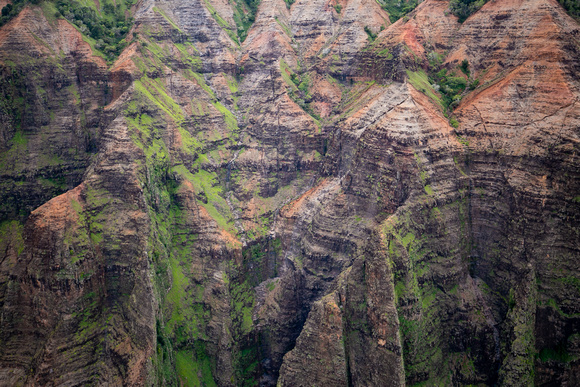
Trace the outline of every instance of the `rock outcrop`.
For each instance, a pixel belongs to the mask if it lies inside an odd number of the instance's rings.
[[[427,0],[394,24],[377,2],[368,0],[227,2],[221,0],[185,1],[143,0],[130,8],[134,23],[124,50],[113,63],[105,62],[82,31],[56,15],[49,2],[29,6],[0,29],[0,299],[0,385],[283,385],[574,385],[580,383],[580,239],[580,104],[580,27],[555,0],[491,0],[462,24],[450,13],[448,0]]]

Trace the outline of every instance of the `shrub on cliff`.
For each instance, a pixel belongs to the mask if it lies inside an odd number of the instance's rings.
[[[114,5],[107,1],[103,2],[100,11],[93,9],[73,0],[58,0],[56,4],[58,11],[68,20],[75,25],[85,34],[97,41],[96,48],[102,51],[109,60],[114,59],[123,50],[126,45],[125,38],[132,24],[132,19],[125,16],[127,8],[132,4],[131,0],[119,1]]]
[[[463,23],[468,17],[479,10],[488,0],[450,0],[450,8],[451,12],[459,18],[459,22]],[[567,12],[573,17],[580,21],[580,0],[557,0]]]
[[[55,16],[62,16],[78,27],[81,32],[86,35],[101,43],[99,46],[95,45],[95,48],[103,51],[108,60],[114,59],[122,50],[126,44],[125,38],[132,25],[132,19],[126,16],[128,8],[132,5],[133,0],[117,1],[115,5],[109,0],[101,1],[101,9],[86,6],[74,0],[56,0],[55,4],[58,11]],[[28,4],[38,4],[41,0],[16,0],[2,8],[0,19],[0,26],[5,24],[14,17]]]
[[[459,18],[459,22],[462,23],[471,15],[480,9],[488,0],[450,0],[450,8],[451,12]]]
[[[397,20],[414,10],[421,1],[422,0],[378,0],[379,3],[384,10],[389,14],[390,20],[393,24]]]
[[[578,0],[558,0],[558,1],[569,14],[573,17],[580,21],[580,1]]]
[[[8,4],[2,8],[0,19],[0,26],[5,24],[19,13],[23,9],[26,4],[26,0],[13,0],[12,4]]]

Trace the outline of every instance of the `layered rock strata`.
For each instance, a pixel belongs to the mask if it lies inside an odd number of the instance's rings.
[[[134,26],[126,48],[114,63],[106,63],[79,30],[55,15],[49,4],[29,6],[0,30],[0,174],[0,385],[414,385],[575,385],[580,380],[580,247],[579,77],[580,27],[555,0],[492,0],[460,25],[445,0],[425,0],[412,13],[392,24],[376,1],[263,1],[259,4],[213,0],[188,2],[146,0],[133,5]]]

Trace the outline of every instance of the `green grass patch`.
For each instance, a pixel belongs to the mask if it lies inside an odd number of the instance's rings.
[[[409,81],[414,88],[426,95],[444,109],[446,109],[441,98],[437,92],[433,87],[429,81],[427,74],[423,70],[412,72],[410,70],[406,70]]]
[[[232,287],[231,291],[232,297],[232,314],[234,322],[237,328],[237,333],[240,337],[249,334],[252,330],[253,326],[252,313],[255,304],[254,291],[251,285],[246,281]]]
[[[298,91],[298,88],[294,81],[293,82],[292,75],[295,73],[292,70],[285,61],[286,60],[282,59],[280,61],[280,67],[281,75],[286,84],[294,91]]]
[[[164,11],[156,6],[154,8],[153,6],[153,11],[159,14],[175,29],[181,32],[182,32],[181,28],[170,18],[167,15]]]
[[[217,98],[215,94],[211,88],[206,84],[205,80],[201,74],[193,72],[189,72],[188,74],[194,79],[195,79],[197,83],[213,100],[217,100]]]
[[[228,87],[229,88],[231,93],[234,94],[238,92],[238,83],[236,79],[224,73],[221,74],[225,77]]]
[[[13,138],[12,139],[13,144],[18,146],[22,146],[26,147],[28,142],[26,135],[21,131],[16,131]]]
[[[20,222],[16,221],[5,221],[0,224],[0,247],[2,251],[6,251],[9,246],[13,247],[18,255],[22,253],[25,247],[23,235],[23,226]]]
[[[276,22],[277,22],[288,37],[292,38],[292,33],[290,27],[284,23],[279,20],[278,17],[275,17]]]
[[[402,238],[401,242],[406,249],[415,239],[415,235],[410,232],[409,232]]]
[[[226,201],[222,196],[222,187],[217,184],[213,184],[218,180],[215,172],[210,172],[203,170],[198,170],[195,174],[190,172],[184,165],[178,165],[173,167],[173,171],[178,173],[192,183],[197,194],[202,194],[207,199],[203,201],[198,200],[198,203],[205,208],[211,217],[217,222],[219,227],[231,233],[237,233],[231,218],[229,207]]]
[[[393,55],[390,52],[388,48],[385,48],[377,52],[377,56],[378,55],[385,58],[385,59],[389,60],[393,59]]]
[[[199,368],[197,363],[193,360],[193,353],[190,351],[178,351],[175,356],[176,368],[179,378],[181,386],[194,387],[200,387],[201,385],[198,375]]]
[[[227,127],[230,132],[231,133],[235,133],[239,130],[236,117],[224,106],[219,102],[215,101],[216,102],[212,102],[212,104],[224,117],[225,122]]]
[[[175,43],[174,45],[180,53],[182,63],[187,65],[194,71],[200,71],[202,66],[202,62],[200,58],[190,53],[189,50],[193,51],[195,53],[199,52],[192,43],[187,42],[185,43]]]
[[[231,39],[238,45],[240,44],[238,36],[234,29],[223,19],[208,0],[204,0],[204,4],[205,3],[208,10],[214,19],[224,30]]]
[[[143,76],[140,80],[134,81],[135,89],[150,100],[158,107],[166,113],[177,122],[183,121],[183,112],[180,106],[170,97],[169,97],[160,81],[155,81]]]

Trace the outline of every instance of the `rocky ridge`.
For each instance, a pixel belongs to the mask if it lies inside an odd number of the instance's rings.
[[[553,0],[492,0],[461,24],[448,10],[448,0],[427,0],[394,25],[375,1],[261,1],[254,16],[250,3],[212,0],[188,2],[144,0],[133,7],[132,39],[114,64],[108,65],[75,27],[56,16],[48,4],[27,7],[0,30],[1,95],[0,164],[2,201],[0,239],[0,385],[403,385],[407,384],[484,385],[577,384],[580,376],[579,193],[578,133],[580,114],[578,103],[580,26]]]

